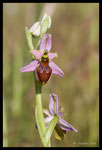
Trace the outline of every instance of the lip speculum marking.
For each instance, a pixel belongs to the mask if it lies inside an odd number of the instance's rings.
[[[41,58],[41,62],[49,62],[48,53],[47,49],[46,51],[45,49],[44,53]]]
[[[46,50],[45,49],[43,56],[41,57],[41,61],[39,66],[37,68],[37,72],[39,79],[42,84],[45,84],[49,79],[51,75],[52,71],[52,70],[49,66],[49,59],[47,53],[48,55],[48,51]]]

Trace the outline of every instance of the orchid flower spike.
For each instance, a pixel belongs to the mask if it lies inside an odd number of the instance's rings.
[[[55,115],[57,115],[59,119],[58,118],[58,123],[57,123],[54,131],[55,135],[55,136],[58,140],[62,140],[64,138],[64,134],[66,134],[66,131],[72,131],[77,132],[77,129],[76,129],[71,125],[69,123],[62,119],[62,117],[64,114],[65,113],[61,111],[61,107],[58,107],[58,96],[55,94],[50,94],[49,109],[50,110],[44,109],[43,108],[44,115],[45,113],[48,117],[47,116],[44,120],[47,127]]]
[[[43,34],[45,34],[47,30],[48,29],[49,29],[51,25],[51,17],[45,13],[41,21],[39,21],[33,24],[29,30],[29,31],[34,37],[41,36],[42,38]]]
[[[26,72],[35,71],[36,78],[38,81],[39,79],[41,83],[44,84],[48,81],[51,75],[51,74],[55,74],[60,76],[63,77],[64,75],[63,71],[53,62],[52,61],[53,58],[57,56],[57,53],[50,53],[51,45],[51,34],[44,34],[40,44],[40,50],[33,50],[30,52],[34,55],[35,59],[35,60],[31,62],[31,63],[24,67],[19,70],[22,72]]]

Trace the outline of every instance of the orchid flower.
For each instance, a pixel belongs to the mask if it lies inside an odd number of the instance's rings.
[[[58,107],[58,96],[55,94],[50,94],[49,109],[50,110],[44,109],[43,110],[44,114],[48,115],[46,116],[49,116],[44,119],[46,126],[48,126],[53,118],[57,115],[58,117],[59,118],[55,128],[55,137],[60,140],[64,138],[64,133],[65,135],[66,131],[73,131],[77,132],[77,129],[76,129],[71,125],[69,123],[62,119],[62,117],[64,114],[65,113],[61,111],[61,107]]]
[[[51,74],[55,74],[60,76],[63,77],[64,75],[63,71],[53,62],[52,61],[53,58],[56,57],[57,57],[57,53],[50,53],[51,45],[51,34],[44,34],[40,44],[40,50],[33,50],[29,51],[33,54],[31,55],[34,55],[35,61],[34,59],[31,63],[24,67],[19,70],[22,72],[26,72],[35,71],[36,78],[38,81],[39,79],[41,83],[45,84],[48,80]]]

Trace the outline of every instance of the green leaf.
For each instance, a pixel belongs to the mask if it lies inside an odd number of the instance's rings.
[[[48,146],[49,142],[49,141],[53,132],[56,125],[58,121],[58,116],[55,116],[50,123],[46,130],[44,137],[45,137],[45,141],[47,144]]]
[[[34,48],[32,41],[32,36],[27,27],[25,27],[25,30],[27,42],[30,49],[31,50],[35,49]]]

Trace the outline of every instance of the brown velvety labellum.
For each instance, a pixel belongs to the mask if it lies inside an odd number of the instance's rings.
[[[41,62],[39,66],[38,68],[37,66],[37,71],[38,77],[41,83],[44,84],[48,81],[51,75],[52,71],[53,70],[49,67],[49,63],[47,62]]]

